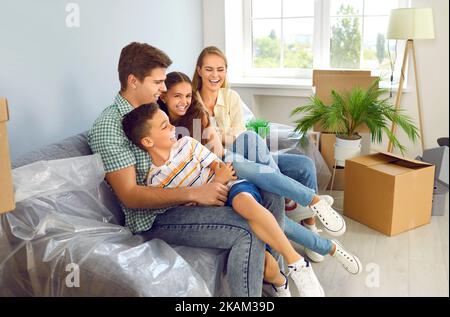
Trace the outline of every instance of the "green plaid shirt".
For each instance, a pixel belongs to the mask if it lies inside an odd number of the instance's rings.
[[[93,153],[100,153],[106,173],[116,171],[134,165],[136,169],[136,181],[138,185],[145,186],[144,180],[151,165],[151,159],[147,152],[140,149],[129,141],[122,129],[122,118],[134,109],[132,105],[118,93],[113,104],[105,109],[95,122],[88,134],[88,139],[89,145]],[[134,209],[128,208],[121,204],[121,207],[125,215],[125,224],[132,232],[136,233],[150,229],[157,215],[164,212],[170,208],[154,209]]]

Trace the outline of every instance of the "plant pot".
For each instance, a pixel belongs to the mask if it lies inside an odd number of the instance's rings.
[[[337,136],[336,137],[335,150],[335,154],[336,166],[345,167],[345,160],[355,157],[360,155],[361,151],[361,137],[359,136],[355,139],[344,139]]]

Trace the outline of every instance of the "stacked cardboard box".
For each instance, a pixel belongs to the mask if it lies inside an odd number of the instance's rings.
[[[350,70],[313,70],[313,86],[315,89],[315,96],[322,100],[326,104],[331,104],[331,92],[334,90],[340,93],[345,93],[351,91],[353,88],[358,87],[365,89],[371,86],[378,77],[372,77],[370,71]],[[334,158],[334,153],[335,135],[330,133],[319,125],[315,125],[314,130],[322,133],[320,137],[320,151],[329,169],[333,174]],[[339,167],[334,171],[335,175],[334,178],[333,189],[340,190],[344,190],[344,168]],[[370,132],[367,126],[362,126],[356,132],[367,135]],[[370,148],[362,149],[362,153],[369,153]],[[329,188],[331,183],[330,181]]]
[[[0,98],[0,213],[1,213],[13,210],[15,207],[13,186],[11,172],[10,156],[9,153],[8,138],[6,126],[6,122],[8,121],[9,117],[8,107],[6,99]]]

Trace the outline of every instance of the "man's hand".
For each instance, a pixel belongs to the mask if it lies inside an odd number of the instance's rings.
[[[219,162],[215,170],[215,175],[213,181],[216,182],[223,184],[227,184],[228,182],[232,180],[236,180],[238,178],[235,176],[235,172],[231,163],[227,163]]]
[[[189,188],[189,190],[191,197],[191,201],[200,205],[207,205],[224,206],[227,199],[229,188],[222,184],[213,182],[215,183],[210,183],[202,185],[197,187],[193,187]]]

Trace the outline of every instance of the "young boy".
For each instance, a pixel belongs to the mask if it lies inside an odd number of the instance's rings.
[[[288,274],[293,280],[298,289],[301,296],[324,296],[324,292],[309,263],[302,258],[294,249],[271,213],[261,205],[261,197],[257,188],[251,183],[245,180],[237,180],[233,170],[230,166],[224,163],[215,155],[193,138],[184,137],[177,141],[175,134],[175,127],[171,125],[167,116],[155,103],[139,106],[124,117],[122,123],[125,134],[134,144],[144,150],[150,155],[152,163],[146,179],[146,185],[163,188],[174,188],[199,186],[209,182],[217,182],[229,185],[230,189],[227,204],[248,221],[251,229],[260,239],[282,255],[287,262],[289,270]],[[267,253],[265,280],[271,284],[277,295],[289,295],[287,278],[277,267],[274,275],[273,266],[274,259]]]

